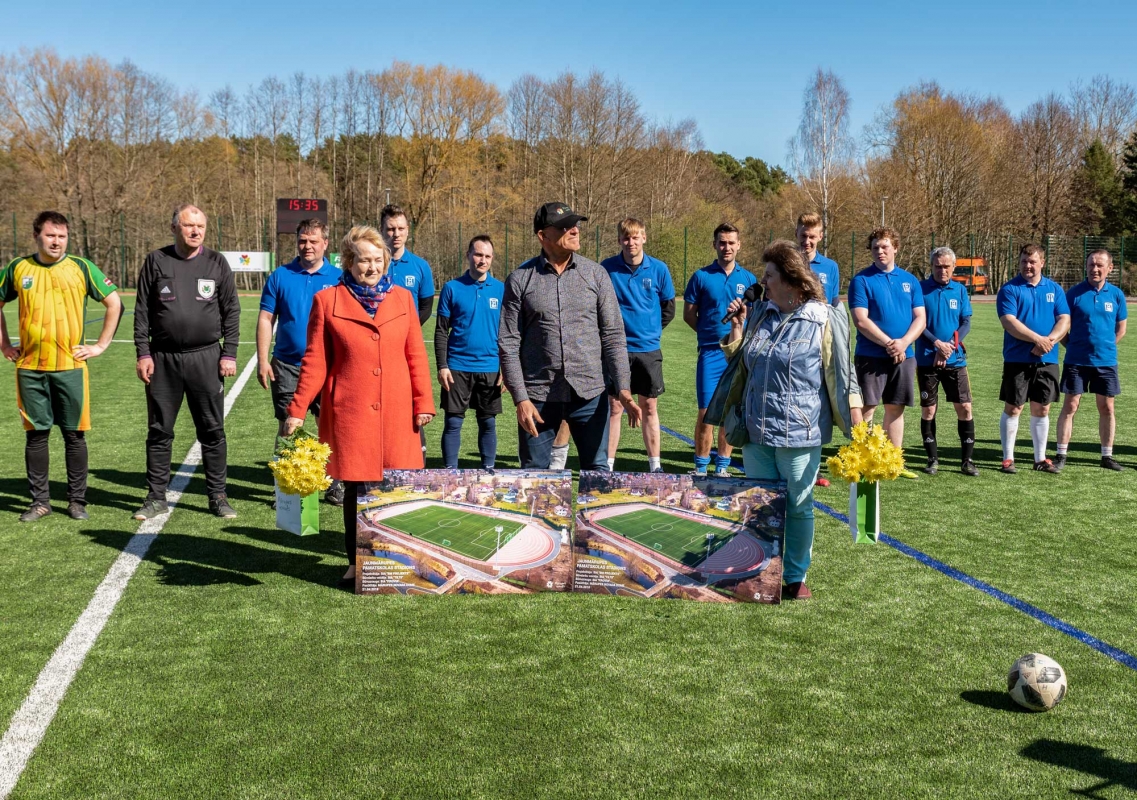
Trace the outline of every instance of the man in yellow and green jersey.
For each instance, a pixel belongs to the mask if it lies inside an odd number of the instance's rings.
[[[26,433],[25,459],[32,504],[19,518],[21,522],[33,522],[51,513],[48,476],[49,462],[48,440],[52,426],[60,426],[64,439],[69,501],[67,511],[73,519],[88,520],[85,497],[87,484],[88,458],[84,432],[90,428],[89,391],[86,361],[104,352],[111,342],[123,309],[115,286],[91,261],[67,254],[68,219],[56,211],[43,211],[32,223],[38,253],[11,261],[0,275],[0,306],[18,299],[19,347],[12,346],[4,317],[0,313],[0,348],[5,358],[16,363],[17,401]],[[88,296],[106,307],[102,330],[96,343],[88,345],[84,339],[84,309]]]

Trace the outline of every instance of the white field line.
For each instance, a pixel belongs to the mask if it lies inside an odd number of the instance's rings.
[[[167,495],[169,511],[141,524],[96,590],[93,598],[41,672],[24,702],[14,715],[0,743],[0,800],[9,796],[54,717],[64,696],[123,594],[130,579],[174,510],[201,460],[201,445],[196,440],[182,464],[172,476]],[[254,371],[258,359],[253,355],[225,398],[224,413],[226,418]]]

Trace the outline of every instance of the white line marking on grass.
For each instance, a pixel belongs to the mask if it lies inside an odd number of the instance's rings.
[[[201,444],[195,441],[182,464],[172,476],[167,495],[169,511],[141,524],[96,590],[93,598],[41,672],[24,702],[13,716],[0,744],[0,800],[9,796],[52,721],[69,687],[122,596],[130,579],[174,510],[201,460]],[[224,417],[228,415],[255,368],[257,359],[254,354],[225,398]]]

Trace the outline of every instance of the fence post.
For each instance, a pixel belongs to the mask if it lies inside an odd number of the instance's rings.
[[[1082,262],[1084,266],[1088,253],[1088,236],[1083,234],[1083,257]]]
[[[1125,263],[1125,237],[1123,234],[1120,238],[1120,267],[1118,279],[1118,285],[1124,289]]]
[[[125,215],[124,212],[120,212],[120,258],[119,263],[120,271],[120,276],[119,289],[125,289],[127,284],[126,271]]]
[[[1044,275],[1049,278],[1050,274],[1050,235],[1045,235],[1045,262]]]
[[[687,226],[683,224],[683,291],[687,291]],[[11,218],[15,219],[16,215],[14,214]]]

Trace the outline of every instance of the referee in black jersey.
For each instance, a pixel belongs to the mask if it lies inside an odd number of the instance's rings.
[[[138,376],[146,385],[148,420],[147,451],[147,499],[133,517],[141,521],[167,513],[166,491],[170,480],[174,427],[184,396],[187,400],[202,452],[210,512],[221,518],[237,517],[226,496],[227,454],[224,427],[224,378],[235,376],[240,310],[231,268],[221,254],[203,246],[208,219],[199,208],[185,203],[175,211],[172,222],[174,244],[149,253],[139,273],[134,326]]]

